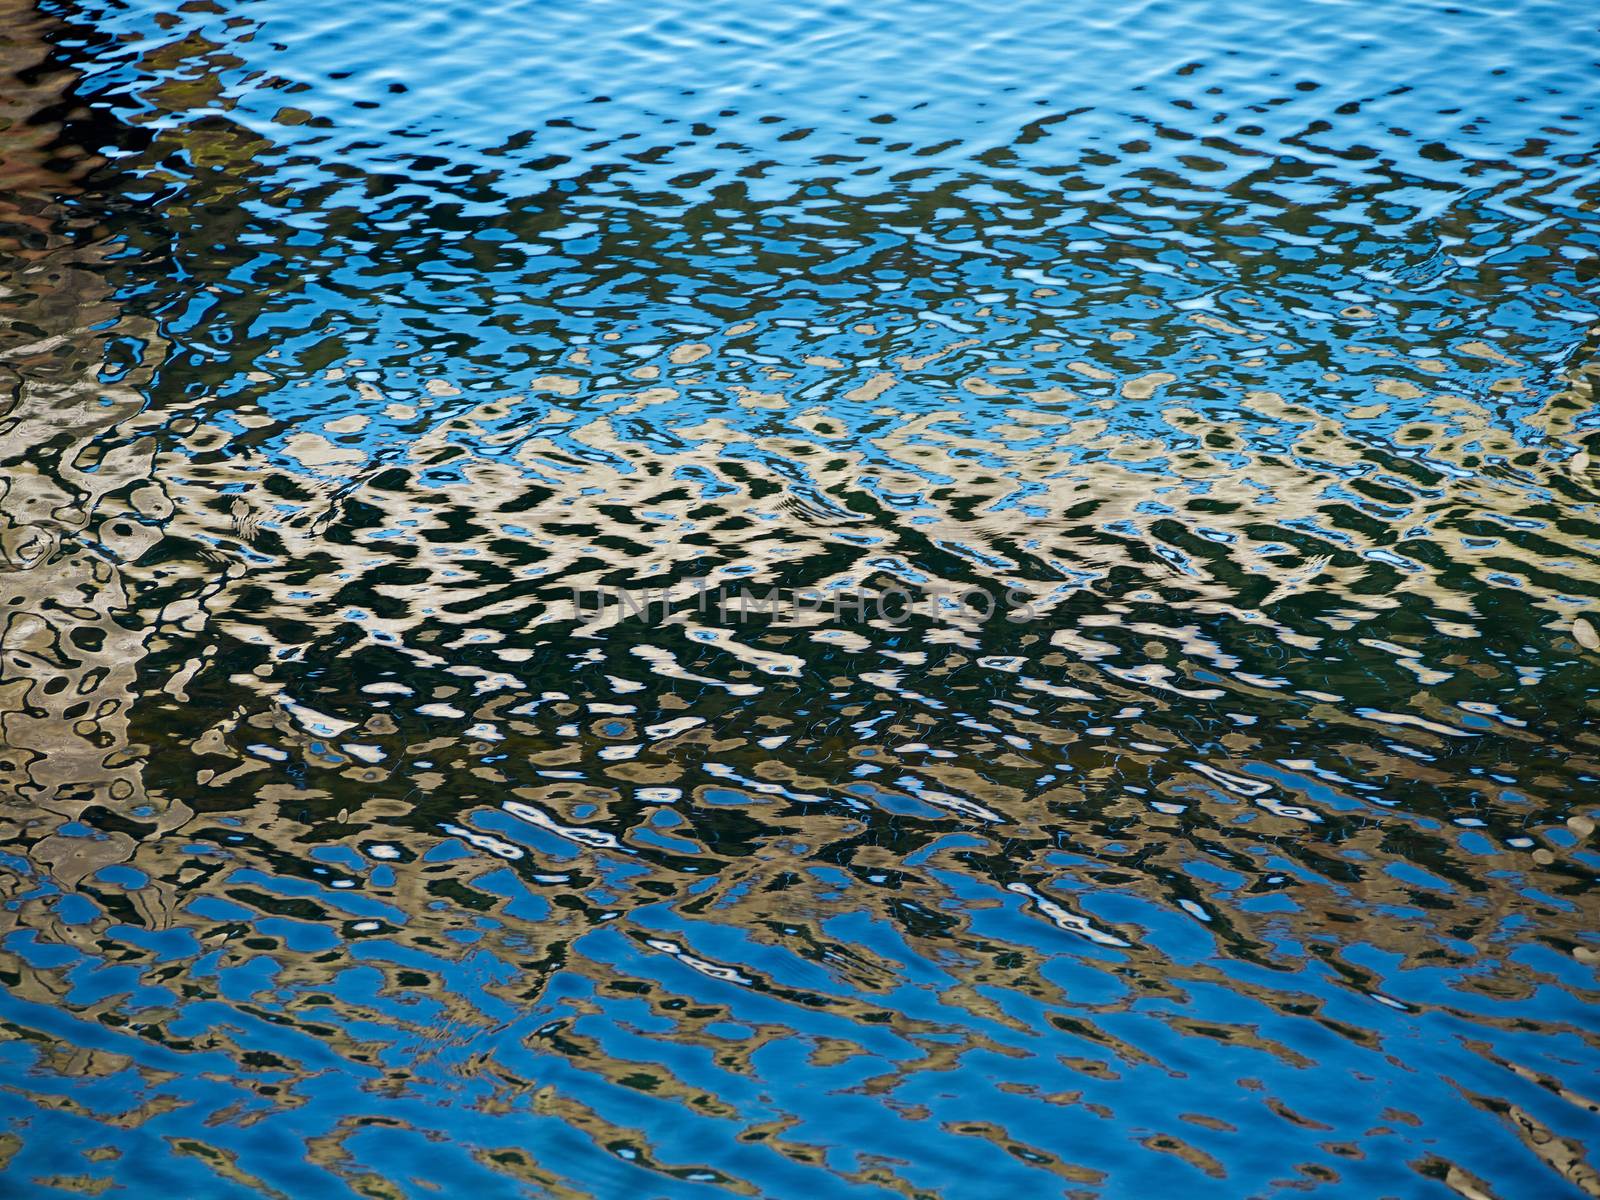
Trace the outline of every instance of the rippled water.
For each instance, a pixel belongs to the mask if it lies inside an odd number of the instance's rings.
[[[480,4],[1,1],[0,32],[0,1193],[180,1196],[1462,1196],[1600,1196],[1600,920],[1593,835],[1600,810],[1600,301],[1600,30],[1581,4],[1208,3]],[[742,597],[811,597],[772,614]]]

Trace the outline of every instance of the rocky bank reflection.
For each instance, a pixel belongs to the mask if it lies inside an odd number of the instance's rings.
[[[0,354],[0,726],[2,1159],[19,1190],[246,1195],[945,1195],[1149,1195],[1597,1195],[1595,814],[1600,813],[1600,474],[1595,467],[1594,156],[1532,138],[1493,161],[1427,142],[1433,176],[1368,154],[1337,122],[1270,156],[1241,134],[1138,124],[1114,147],[1028,156],[1049,125],[1022,128],[1011,152],[863,186],[819,151],[805,179],[758,202],[717,158],[698,179],[649,147],[528,195],[525,160],[467,172],[423,153],[392,175],[294,140],[339,121],[285,102],[276,141],[236,109],[238,81],[294,97],[302,85],[247,74],[254,20],[195,9],[116,47],[51,17],[8,15]],[[707,611],[706,588],[814,589],[868,605],[786,622]],[[1027,593],[1029,621],[946,606],[891,621],[870,600],[966,588]],[[572,593],[667,594],[667,613],[575,612]],[[1595,109],[1557,96],[1551,120],[1576,146]],[[112,93],[125,128],[74,126]]]

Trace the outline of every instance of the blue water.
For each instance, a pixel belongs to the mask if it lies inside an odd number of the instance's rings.
[[[46,2],[0,9],[0,1195],[690,1197],[1600,1197],[1596,818],[1600,816],[1600,295],[1600,25],[1578,5],[1385,3],[629,5]]]

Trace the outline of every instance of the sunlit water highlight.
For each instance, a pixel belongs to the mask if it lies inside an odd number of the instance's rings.
[[[0,4],[0,1192],[11,1195],[506,1197],[1600,1196],[1594,827],[1600,808],[1600,421],[1596,413],[1600,30],[1579,5],[1290,2],[706,5],[123,2]],[[774,589],[832,600],[791,620],[714,603]]]

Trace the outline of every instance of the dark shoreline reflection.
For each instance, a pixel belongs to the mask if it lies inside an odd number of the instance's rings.
[[[839,61],[899,66],[885,8],[795,11],[784,35],[722,7],[633,27],[597,4],[587,40],[563,42],[569,10],[372,12],[392,50],[341,8],[292,0],[273,9],[208,4],[7,20],[6,99],[35,118],[6,148],[0,495],[0,923],[0,1183],[49,1195],[119,1182],[135,1195],[949,1195],[1277,1195],[1595,1195],[1597,698],[1586,620],[1600,624],[1594,266],[1597,105],[1532,5],[1513,77],[1477,14],[1406,9],[1393,29],[1436,31],[1451,54],[1411,56],[1303,18],[1349,44],[1307,55],[1251,44],[1272,71],[1228,68],[1227,39],[1250,5],[1220,5],[1217,34],[1170,14],[1193,59],[1156,72],[1136,17],[1095,29],[1108,63],[1143,63],[1139,84],[1064,55],[1077,18],[1024,6],[991,61],[959,44],[982,14],[947,5],[904,101],[834,77]],[[1028,588],[1039,618],[713,620],[694,601],[703,584],[760,589]],[[574,613],[572,589],[671,590],[667,622]],[[704,87],[677,81],[684,30],[717,23],[751,58],[702,43]],[[1466,72],[1481,113],[1434,104]],[[457,74],[449,90],[408,52]]]
[[[69,26],[26,5],[8,4],[0,16],[5,138],[0,156],[0,372],[0,566],[4,579],[0,625],[0,785],[7,799],[6,835],[31,841],[30,856],[68,886],[128,855],[131,843],[120,834],[89,842],[57,835],[89,810],[143,812],[158,828],[181,826],[189,810],[146,795],[142,778],[143,748],[130,742],[129,721],[144,642],[131,593],[138,573],[129,569],[160,537],[158,522],[172,511],[153,476],[155,445],[143,420],[147,387],[162,357],[163,341],[150,317],[123,310],[108,269],[110,213],[95,193],[105,183],[107,135],[116,125],[79,93],[80,67],[54,43]],[[132,346],[139,346],[138,361],[121,361]]]

